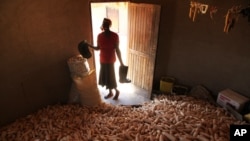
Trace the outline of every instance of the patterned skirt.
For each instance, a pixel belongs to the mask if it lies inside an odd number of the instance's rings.
[[[104,86],[106,86],[106,89],[113,89],[117,87],[116,77],[115,76],[115,72],[114,63],[110,64],[106,64],[102,63],[100,65],[99,81],[99,85]]]

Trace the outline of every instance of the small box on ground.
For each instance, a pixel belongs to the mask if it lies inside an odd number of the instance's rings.
[[[237,93],[230,89],[226,89],[220,92],[219,93],[217,99],[217,103],[221,106],[225,108],[226,108],[228,104],[229,105],[238,112],[240,113],[242,110],[245,104],[245,103],[249,101],[249,98],[246,97]]]

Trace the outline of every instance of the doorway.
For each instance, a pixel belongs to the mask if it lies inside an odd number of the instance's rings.
[[[91,9],[91,14],[93,41],[93,45],[96,45],[97,36],[101,31],[100,27],[102,23],[103,18],[107,17],[111,19],[112,23],[111,30],[119,34],[120,42],[119,46],[122,53],[122,57],[124,64],[129,66],[128,78],[132,79],[132,84],[134,89],[139,88],[142,92],[139,94],[146,98],[150,98],[151,96],[152,87],[154,70],[156,50],[157,48],[158,30],[160,15],[160,5],[144,4],[137,4],[129,2],[93,2],[90,3]],[[95,51],[95,64],[96,70],[100,70],[99,61],[99,51]],[[127,84],[120,84],[118,80],[118,87],[126,89],[124,90],[120,89],[120,91],[128,91],[126,86]],[[116,73],[118,75],[119,62],[120,61],[116,61],[115,65]],[[96,76],[99,77],[99,71],[95,71],[97,72]],[[120,77],[116,76],[117,80]]]

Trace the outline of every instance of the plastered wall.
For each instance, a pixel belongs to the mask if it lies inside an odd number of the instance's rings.
[[[79,0],[70,1],[72,0],[35,0],[16,0],[14,1],[0,0],[0,67],[0,125],[10,122],[16,119],[16,118],[24,116],[39,109],[51,104],[62,103],[67,103],[71,85],[71,81],[69,69],[67,65],[67,59],[77,54],[78,54],[77,46],[80,41],[84,39],[90,39],[91,35],[91,26],[89,8],[89,1]],[[89,60],[91,65],[93,64],[91,60]]]
[[[162,14],[160,26],[160,32],[156,64],[154,84],[155,89],[159,88],[159,81],[162,76],[171,76],[176,78],[178,84],[183,84],[188,86],[191,88],[197,85],[203,85],[209,89],[216,98],[218,92],[226,88],[230,88],[243,95],[250,96],[250,79],[249,75],[250,69],[250,39],[250,23],[241,14],[231,31],[227,35],[223,30],[225,23],[225,18],[228,9],[234,6],[242,6],[242,8],[247,7],[250,2],[246,0],[232,0],[212,1],[214,0],[206,1],[198,1],[211,6],[216,6],[218,10],[213,19],[210,18],[209,11],[206,15],[197,14],[194,22],[188,17],[190,5],[190,1],[176,0],[178,1],[169,1],[164,4],[162,8]]]

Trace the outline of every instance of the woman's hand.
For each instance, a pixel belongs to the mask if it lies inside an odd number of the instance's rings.
[[[99,50],[100,48],[98,46],[94,46],[88,43],[87,40],[84,40],[84,43],[88,45],[88,47],[89,47],[95,50]]]

